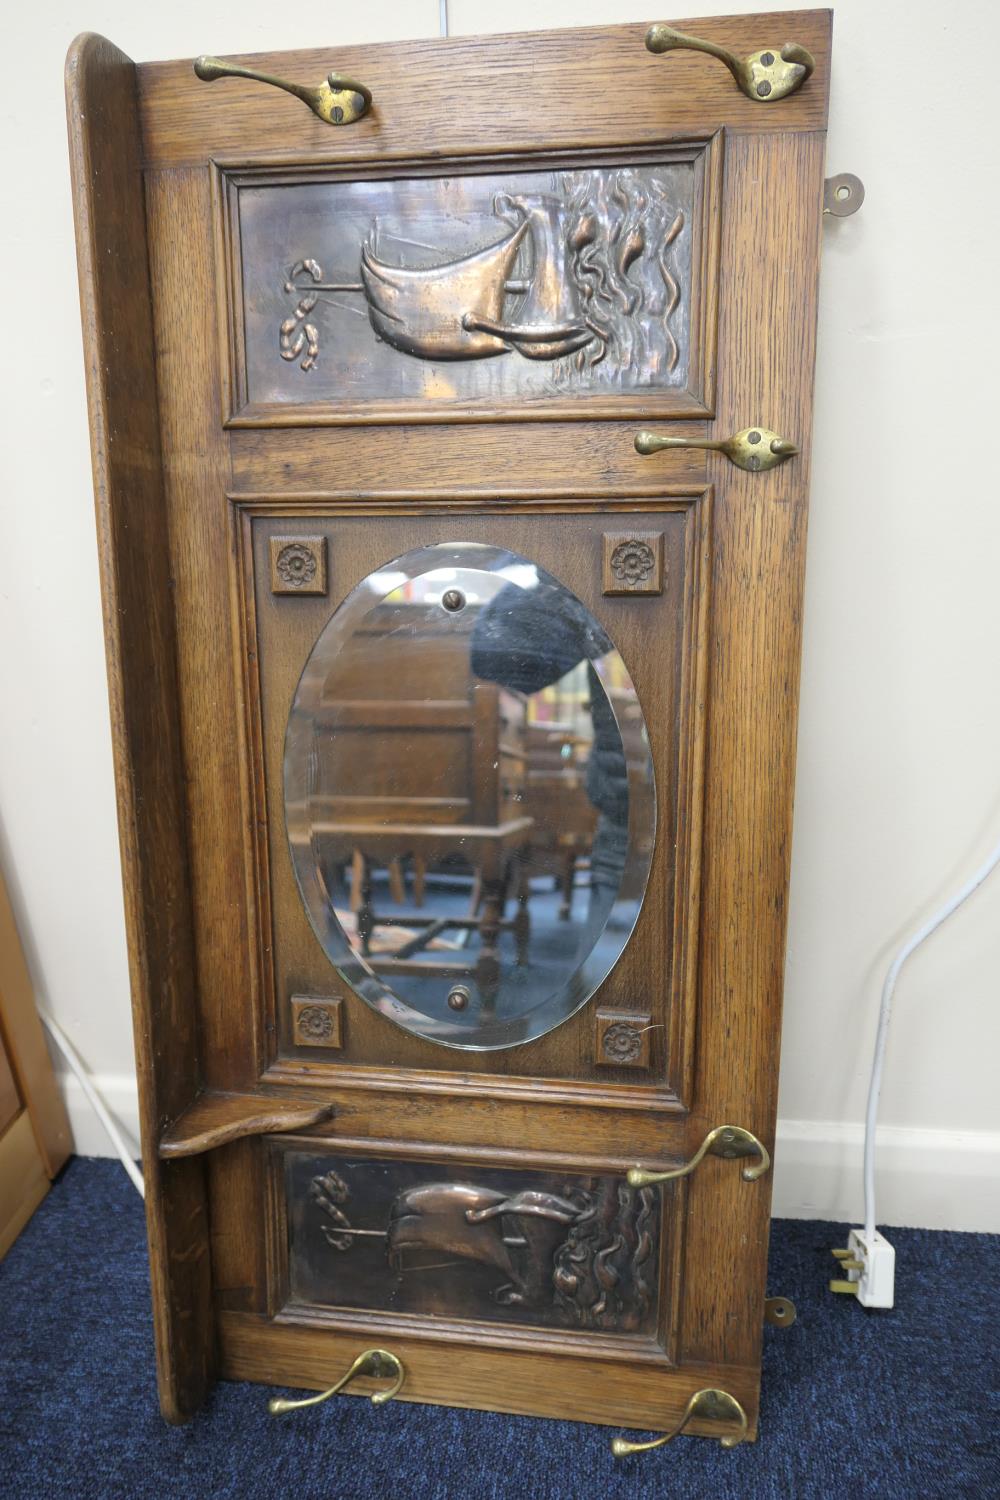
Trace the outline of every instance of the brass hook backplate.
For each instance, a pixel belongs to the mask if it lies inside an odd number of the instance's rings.
[[[728,49],[714,43],[679,32],[664,24],[655,24],[648,30],[645,40],[646,49],[655,54],[683,49],[703,52],[718,59],[728,68],[742,92],[757,103],[773,103],[795,92],[815,69],[815,60],[806,48],[794,43],[786,43],[780,48],[762,48],[743,60]]]
[[[390,1379],[392,1383],[385,1389],[374,1392],[370,1398],[374,1405],[381,1405],[392,1399],[403,1386],[406,1371],[397,1356],[386,1350],[372,1349],[359,1355],[338,1382],[324,1392],[303,1399],[272,1398],[267,1405],[272,1416],[321,1404],[337,1394],[357,1376],[367,1376],[378,1379]]]
[[[708,1134],[697,1151],[685,1165],[663,1172],[649,1171],[636,1167],[628,1170],[627,1179],[630,1186],[637,1187],[648,1186],[678,1179],[691,1174],[708,1153],[728,1159],[756,1156],[760,1159],[754,1166],[743,1166],[741,1174],[745,1181],[755,1181],[768,1171],[771,1161],[768,1151],[755,1135],[742,1127],[731,1125],[719,1125]]]
[[[666,449],[698,449],[722,452],[735,466],[750,472],[763,472],[776,467],[798,453],[798,447],[767,428],[759,425],[745,429],[726,439],[697,438],[661,435],[648,431],[640,431],[634,438],[635,449],[643,457]]]
[[[325,82],[315,87],[302,85],[208,56],[201,56],[192,64],[197,77],[205,82],[227,77],[243,78],[277,87],[302,100],[325,123],[333,125],[347,125],[355,122],[367,113],[372,103],[372,93],[366,86],[331,72]]]
[[[618,1457],[654,1450],[667,1444],[680,1434],[691,1419],[734,1422],[738,1431],[724,1435],[720,1440],[722,1448],[731,1449],[743,1442],[746,1437],[748,1424],[746,1414],[739,1401],[727,1392],[714,1388],[704,1388],[691,1396],[679,1421],[672,1430],[656,1439],[643,1442],[634,1442],[616,1437],[611,1444],[613,1456]]]

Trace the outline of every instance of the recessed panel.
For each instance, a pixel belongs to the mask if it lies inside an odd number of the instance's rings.
[[[288,1298],[290,1304],[527,1325],[584,1332],[655,1335],[657,1326],[661,1249],[661,1199],[658,1189],[631,1189],[622,1177],[501,1169],[480,1165],[337,1156],[294,1150],[284,1154],[284,1185],[289,1223]]]
[[[662,409],[698,411],[709,398],[703,375],[710,366],[711,323],[706,302],[714,276],[705,224],[708,149],[701,143],[614,161],[479,171],[462,162],[445,175],[414,167],[410,174],[350,180],[341,173],[250,173],[228,178],[236,412],[280,415],[280,407],[314,407],[317,422],[354,410],[365,420],[399,409],[425,420],[436,411],[471,416],[538,407],[574,416],[573,402],[635,404],[635,397],[651,399]]]
[[[246,646],[262,942],[260,970],[267,1020],[260,1040],[273,1079],[403,1077],[405,1068],[422,1065],[462,1090],[489,1073],[491,1089],[519,1091],[526,1076],[563,1094],[625,1092],[637,1103],[674,1107],[690,1057],[698,850],[699,664],[704,658],[699,605],[709,504],[680,498],[616,516],[567,507],[556,516],[509,508],[453,516],[406,504],[389,515],[249,510],[240,527],[247,586]],[[401,560],[457,540],[482,560],[503,555],[556,581],[578,618],[590,618],[621,659],[610,677],[596,659],[593,671],[611,703],[629,768],[629,846],[649,862],[644,886],[622,887],[622,900],[641,900],[634,927],[597,989],[566,987],[549,1029],[521,1041],[510,1027],[485,1045],[459,1028],[480,1028],[490,982],[477,960],[498,892],[486,887],[490,829],[502,830],[510,854],[524,843],[522,819],[531,819],[526,932],[512,857],[497,939],[502,967],[496,1013],[528,978],[516,961],[526,934],[530,983],[541,984],[546,945],[580,941],[592,892],[591,859],[599,812],[588,793],[592,673],[582,660],[535,693],[472,672],[467,638],[480,605],[468,595],[461,610],[444,610],[441,595],[462,582],[442,579],[422,618],[430,634],[412,628],[420,609],[409,606],[409,632],[345,633],[354,645],[332,656],[327,725],[303,793],[286,794],[289,719],[323,635],[356,595],[372,625],[387,624],[398,601],[388,597],[411,582]],[[607,534],[627,531],[650,547],[659,563],[659,591],[608,595],[602,588]],[[324,540],[327,593],[273,589],[273,547],[310,544]],[[606,1045],[594,1018],[599,1010],[627,1025],[646,1015],[636,1055]],[[325,1006],[338,999],[339,1046],[317,1024],[301,1029],[295,1002]],[[439,1021],[463,1046],[428,1040],[426,1002],[403,988],[403,981],[432,991]],[[530,641],[539,656],[552,647],[559,616],[550,610]],[[415,1011],[416,1027],[396,1025],[389,995]],[[335,759],[354,742],[344,784],[334,786]],[[334,919],[341,929],[336,952],[325,939]],[[369,917],[369,955],[357,951]],[[610,931],[590,964],[610,952]],[[465,639],[465,658],[443,648]],[[376,665],[357,650],[367,638]],[[503,728],[499,755],[489,739]]]

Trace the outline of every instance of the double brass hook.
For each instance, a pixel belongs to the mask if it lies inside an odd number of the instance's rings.
[[[742,92],[756,103],[773,103],[788,96],[800,87],[815,69],[815,60],[807,48],[795,43],[786,43],[780,48],[762,48],[743,60],[721,45],[682,33],[665,24],[655,24],[649,30],[645,39],[646,49],[656,54],[672,50],[688,49],[703,52],[718,59],[728,68]]]
[[[198,78],[205,82],[227,77],[243,78],[277,87],[299,98],[324,122],[331,125],[347,125],[355,122],[367,113],[373,101],[372,92],[364,85],[331,72],[323,83],[314,87],[299,84],[209,56],[200,56],[194,63],[194,70]]]
[[[627,1179],[630,1186],[637,1187],[649,1186],[691,1175],[708,1153],[727,1159],[757,1156],[756,1164],[742,1167],[741,1177],[747,1182],[755,1181],[767,1172],[771,1163],[770,1155],[758,1138],[745,1128],[732,1125],[720,1125],[709,1132],[698,1149],[688,1162],[679,1167],[661,1172],[649,1171],[636,1167],[628,1170]]]
[[[666,449],[698,449],[722,452],[734,466],[752,473],[768,471],[799,453],[797,446],[766,427],[758,425],[741,431],[727,438],[719,439],[662,435],[643,430],[634,437],[634,447],[640,455],[647,456]]]
[[[272,1398],[267,1405],[272,1416],[321,1404],[337,1394],[357,1376],[368,1376],[378,1379],[388,1379],[392,1382],[388,1388],[374,1392],[370,1398],[373,1405],[382,1405],[392,1399],[402,1387],[405,1377],[404,1367],[398,1357],[386,1350],[374,1349],[361,1353],[340,1380],[326,1391],[310,1397],[300,1399]]]
[[[691,1419],[733,1422],[738,1430],[720,1437],[721,1447],[731,1450],[745,1440],[748,1426],[746,1414],[739,1401],[727,1392],[714,1388],[704,1388],[691,1396],[680,1419],[671,1431],[655,1439],[642,1442],[634,1442],[621,1438],[615,1438],[610,1446],[615,1457],[623,1457],[656,1449],[666,1445],[681,1433]]]

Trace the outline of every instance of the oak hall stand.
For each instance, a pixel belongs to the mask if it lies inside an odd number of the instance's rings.
[[[640,25],[137,65],[99,36],[80,37],[67,60],[69,122],[141,1107],[161,1407],[169,1421],[190,1417],[217,1376],[319,1390],[341,1383],[420,1401],[717,1436],[729,1444],[756,1434],[780,1026],[831,16],[805,10],[648,28]]]

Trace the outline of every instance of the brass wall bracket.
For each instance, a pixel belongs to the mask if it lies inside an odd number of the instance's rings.
[[[796,1320],[797,1312],[795,1305],[790,1299],[780,1296],[765,1298],[764,1309],[764,1319],[770,1326],[786,1328],[791,1326]]]
[[[193,68],[198,78],[206,82],[229,77],[243,78],[277,87],[299,98],[324,122],[331,125],[348,125],[362,118],[371,109],[372,92],[364,85],[331,72],[323,83],[314,87],[299,84],[208,56],[201,56],[194,61]]]
[[[739,1401],[727,1392],[714,1388],[704,1388],[691,1396],[679,1421],[671,1431],[653,1440],[638,1443],[617,1437],[612,1441],[611,1450],[616,1458],[653,1450],[665,1445],[681,1434],[691,1419],[732,1422],[736,1424],[737,1430],[720,1438],[721,1447],[731,1450],[745,1440],[748,1426],[746,1414]]]
[[[636,1167],[628,1170],[627,1179],[630,1186],[641,1187],[679,1179],[692,1173],[707,1154],[733,1159],[755,1156],[760,1158],[754,1166],[743,1166],[741,1176],[746,1182],[755,1181],[768,1171],[771,1161],[768,1151],[755,1135],[742,1127],[730,1125],[719,1125],[708,1134],[697,1151],[685,1165],[663,1172],[649,1171]]]
[[[388,1388],[374,1392],[370,1398],[373,1405],[382,1405],[392,1399],[402,1387],[405,1377],[405,1370],[399,1358],[387,1350],[371,1349],[359,1355],[338,1382],[325,1391],[314,1396],[300,1399],[272,1398],[268,1404],[268,1410],[273,1416],[323,1403],[340,1392],[351,1381],[358,1376],[367,1376],[377,1379],[387,1379],[392,1381]]]
[[[824,183],[824,205],[823,212],[834,217],[846,217],[854,214],[861,208],[865,197],[865,187],[858,177],[850,173],[840,173],[826,179]]]
[[[667,449],[698,449],[722,452],[735,466],[750,472],[763,472],[774,468],[799,453],[798,447],[763,426],[746,428],[726,439],[695,438],[661,435],[644,430],[636,434],[633,446],[642,457]]]
[[[795,43],[786,43],[780,48],[762,48],[744,60],[720,45],[679,32],[664,24],[654,24],[646,34],[645,45],[650,52],[658,54],[673,50],[687,49],[703,52],[718,59],[728,68],[742,92],[757,103],[774,103],[798,90],[815,69],[815,60],[807,49]]]

